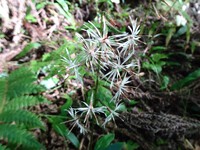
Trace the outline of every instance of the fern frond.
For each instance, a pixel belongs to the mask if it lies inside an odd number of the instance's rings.
[[[3,109],[5,104],[6,104],[7,95],[8,89],[7,81],[5,79],[1,79],[0,82],[0,113],[1,113]]]
[[[23,83],[23,86],[21,85],[22,83],[18,82],[20,83],[18,83],[14,85],[12,84],[13,85],[9,85],[8,89],[7,98],[9,99],[18,97],[25,94],[30,94],[34,93],[33,94],[43,91],[43,88],[39,85],[37,85],[33,83],[31,84],[27,83]]]
[[[12,85],[19,83],[27,83],[31,84],[32,83],[36,80],[36,76],[30,71],[31,70],[25,67],[21,67],[23,68],[20,68],[12,72],[9,76],[9,84]]]
[[[30,128],[34,128],[38,127],[44,129],[44,126],[41,120],[34,114],[28,111],[23,110],[19,110],[15,111],[11,110],[9,111],[7,111],[0,113],[0,122],[6,123],[10,123],[15,122],[17,124],[23,124],[27,127]]]
[[[29,94],[34,93],[34,94],[45,91],[45,88],[40,85],[36,84],[30,84],[29,87]]]
[[[0,140],[5,141],[7,147],[13,150],[13,145],[22,150],[24,149],[27,150],[31,149],[36,150],[40,150],[45,148],[36,140],[32,134],[31,135],[27,129],[28,127],[29,129],[38,127],[42,129],[45,128],[42,122],[38,116],[27,110],[23,110],[30,106],[38,104],[47,102],[47,100],[41,97],[32,96],[36,94],[44,89],[42,87],[34,83],[36,76],[26,68],[22,68],[12,72],[9,76],[4,78],[0,78]],[[20,129],[23,125],[24,129]],[[0,145],[0,148],[5,148]]]
[[[40,104],[47,103],[51,103],[48,100],[40,96],[33,96],[25,95],[27,96],[23,96],[15,98],[14,100],[8,101],[6,105],[3,110],[5,111],[10,110],[16,110],[29,107],[32,106],[34,106]]]
[[[25,130],[17,128],[15,125],[1,124],[0,127],[0,138],[5,140],[7,142],[14,145],[22,147],[20,149],[34,150],[38,150],[45,149],[43,145],[42,145],[35,139],[33,135],[29,133]]]
[[[0,150],[10,150],[8,149],[4,146],[0,144]]]
[[[40,92],[44,90],[44,88],[41,88],[43,87],[36,84],[34,84],[34,82],[36,79],[36,77],[29,69],[25,68],[21,68],[19,69],[14,71],[7,77],[3,79],[5,80],[3,85],[8,87],[7,94],[7,98],[8,100],[13,98],[18,97],[25,94],[29,94],[36,93]]]

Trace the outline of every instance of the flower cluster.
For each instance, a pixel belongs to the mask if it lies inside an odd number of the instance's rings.
[[[127,72],[127,70],[137,67],[137,63],[136,62],[133,58],[135,53],[135,45],[136,45],[139,38],[138,34],[139,32],[139,27],[136,22],[130,18],[131,24],[132,25],[127,27],[130,31],[130,33],[123,33],[115,35],[109,35],[108,32],[107,20],[103,16],[102,21],[103,21],[102,26],[102,32],[91,22],[89,22],[89,25],[84,25],[87,29],[83,30],[87,33],[88,37],[89,38],[84,38],[79,34],[77,34],[78,39],[83,43],[83,47],[81,55],[85,61],[87,65],[91,68],[93,73],[95,73],[95,69],[97,69],[96,65],[100,65],[100,66],[102,70],[101,72],[102,78],[106,79],[111,82],[111,87],[112,87],[114,83],[120,80],[124,80],[121,77],[121,72]],[[111,71],[106,71],[109,70]]]
[[[120,96],[124,94],[128,85],[131,81],[130,75],[127,74],[131,71],[137,70],[138,64],[139,66],[138,62],[135,58],[135,47],[139,38],[139,26],[137,26],[137,22],[130,17],[131,26],[128,26],[129,32],[122,33],[115,35],[109,33],[109,23],[104,16],[100,19],[102,20],[101,24],[102,24],[101,30],[97,28],[94,23],[90,22],[86,25],[83,31],[87,34],[86,38],[79,34],[75,34],[82,45],[81,51],[78,55],[79,61],[78,63],[76,59],[66,58],[62,58],[68,65],[69,69],[73,70],[74,73],[78,80],[80,80],[80,75],[78,71],[78,64],[84,64],[87,66],[87,70],[91,70],[92,74],[98,76],[101,80],[105,80],[110,83],[110,88],[117,89],[111,101],[115,103],[115,108],[110,108],[107,106],[97,106],[93,103],[96,98],[92,92],[89,103],[83,102],[85,106],[81,108],[71,108],[67,111],[73,119],[73,126],[76,125],[80,128],[80,132],[84,134],[89,125],[89,121],[92,117],[99,125],[97,114],[102,114],[106,117],[103,125],[105,125],[108,121],[113,120],[115,116],[119,116],[117,112],[122,105],[120,102]],[[80,114],[78,119],[76,114]],[[82,123],[80,123],[81,119],[82,117]]]

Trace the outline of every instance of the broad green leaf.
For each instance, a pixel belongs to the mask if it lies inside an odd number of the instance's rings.
[[[138,102],[135,100],[130,100],[129,103],[131,105],[136,105]]]
[[[152,64],[151,64],[148,62],[143,62],[142,67],[147,69],[151,69],[152,68]]]
[[[66,115],[66,110],[68,110],[72,105],[73,101],[69,95],[65,94],[64,96],[61,96],[66,99],[66,103],[65,104],[61,106],[61,113],[62,115]]]
[[[63,120],[55,116],[56,117],[48,117],[48,119],[52,124],[54,130],[59,134],[67,139],[71,142],[72,142],[73,145],[77,148],[78,148],[80,144],[76,136],[71,132],[69,132],[69,130],[65,125],[63,122]]]
[[[161,90],[162,90],[166,89],[169,83],[169,77],[167,76],[163,76],[162,81]]]
[[[124,143],[122,142],[118,142],[113,144],[112,144],[105,149],[106,150],[123,150]]]
[[[105,135],[102,137],[96,142],[94,150],[105,150],[111,143],[114,139],[115,135],[113,134],[109,134]]]
[[[42,45],[40,43],[34,42],[35,43],[30,43],[26,45],[24,49],[23,48],[22,52],[21,52],[15,57],[18,59],[25,56],[25,55],[33,49],[37,49]]]
[[[155,65],[151,65],[151,69],[156,73],[161,73],[162,69],[162,67],[160,65],[156,64]]]
[[[132,141],[129,141],[124,144],[124,149],[127,150],[135,150],[139,148],[139,145],[136,143]]]
[[[186,77],[178,81],[174,84],[172,85],[171,89],[174,90],[178,90],[182,88],[187,85],[188,85],[194,81],[195,80],[200,78],[200,68],[191,73]]]
[[[107,102],[111,102],[110,101],[112,98],[112,94],[110,90],[109,89],[102,86],[99,86],[98,89],[97,93],[97,97],[103,101]]]
[[[0,150],[10,150],[8,149],[4,146],[0,144]]]
[[[104,80],[99,80],[99,85],[106,87],[109,87],[110,85],[110,83],[108,81]]]
[[[151,56],[152,60],[156,63],[158,62],[162,59],[168,58],[169,57],[165,54],[156,53],[152,55]]]
[[[168,46],[169,42],[170,42],[172,37],[174,34],[176,30],[175,28],[170,28],[169,27],[168,32],[166,39],[165,46]]]
[[[159,62],[158,64],[151,64],[148,62],[144,62],[143,65],[144,68],[154,71],[156,73],[161,73],[162,69],[162,66],[165,65],[165,62],[161,62],[163,61]]]
[[[173,37],[176,38],[186,33],[187,31],[187,25],[186,25],[184,26],[183,26],[178,30],[176,34],[175,33]]]
[[[163,51],[167,49],[165,46],[155,46],[150,49],[153,51]]]

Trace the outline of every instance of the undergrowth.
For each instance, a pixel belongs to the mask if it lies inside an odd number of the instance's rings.
[[[4,77],[0,77],[0,129],[1,149],[29,149],[44,149],[44,146],[36,140],[34,136],[32,135],[31,130],[38,128],[45,130],[45,127],[39,116],[29,111],[28,108],[42,103],[46,103],[49,102],[42,97],[36,95],[44,89],[35,83],[36,79],[34,74],[30,70],[26,68],[21,68]]]

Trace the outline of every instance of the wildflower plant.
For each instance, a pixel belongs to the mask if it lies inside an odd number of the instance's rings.
[[[87,35],[83,36],[79,34],[75,34],[78,40],[81,47],[77,53],[76,52],[76,57],[72,60],[69,53],[67,49],[66,51],[68,56],[62,58],[66,62],[71,73],[74,73],[78,81],[83,85],[83,77],[79,71],[78,67],[83,66],[86,71],[87,75],[90,75],[95,81],[94,87],[88,92],[89,98],[82,102],[82,106],[75,107],[68,110],[69,115],[72,117],[72,125],[78,127],[81,133],[84,133],[92,131],[90,124],[97,123],[95,124],[105,126],[110,120],[114,121],[114,118],[118,116],[118,112],[121,111],[124,106],[122,102],[122,96],[127,92],[127,88],[131,82],[131,77],[130,72],[136,71],[140,68],[135,51],[136,51],[135,47],[139,38],[139,26],[137,26],[137,22],[130,17],[131,25],[127,28],[131,31],[128,33],[121,33],[116,35],[109,32],[109,23],[103,15],[100,20],[101,27],[97,28],[94,23],[90,22],[86,25],[83,31]],[[100,86],[102,86],[99,82],[104,81],[109,85],[107,90],[112,90],[112,96],[108,101],[104,101],[99,94]],[[102,116],[105,119],[102,123]],[[131,74],[137,74],[136,72]],[[106,95],[106,93],[102,93]]]
[[[70,131],[70,133],[72,129],[76,126],[79,128],[81,134],[85,134],[86,130],[86,129],[82,123],[80,121],[78,115],[77,117],[77,112],[72,108],[71,107],[68,111],[69,114],[72,118],[73,119],[69,121],[72,122],[72,127]]]

